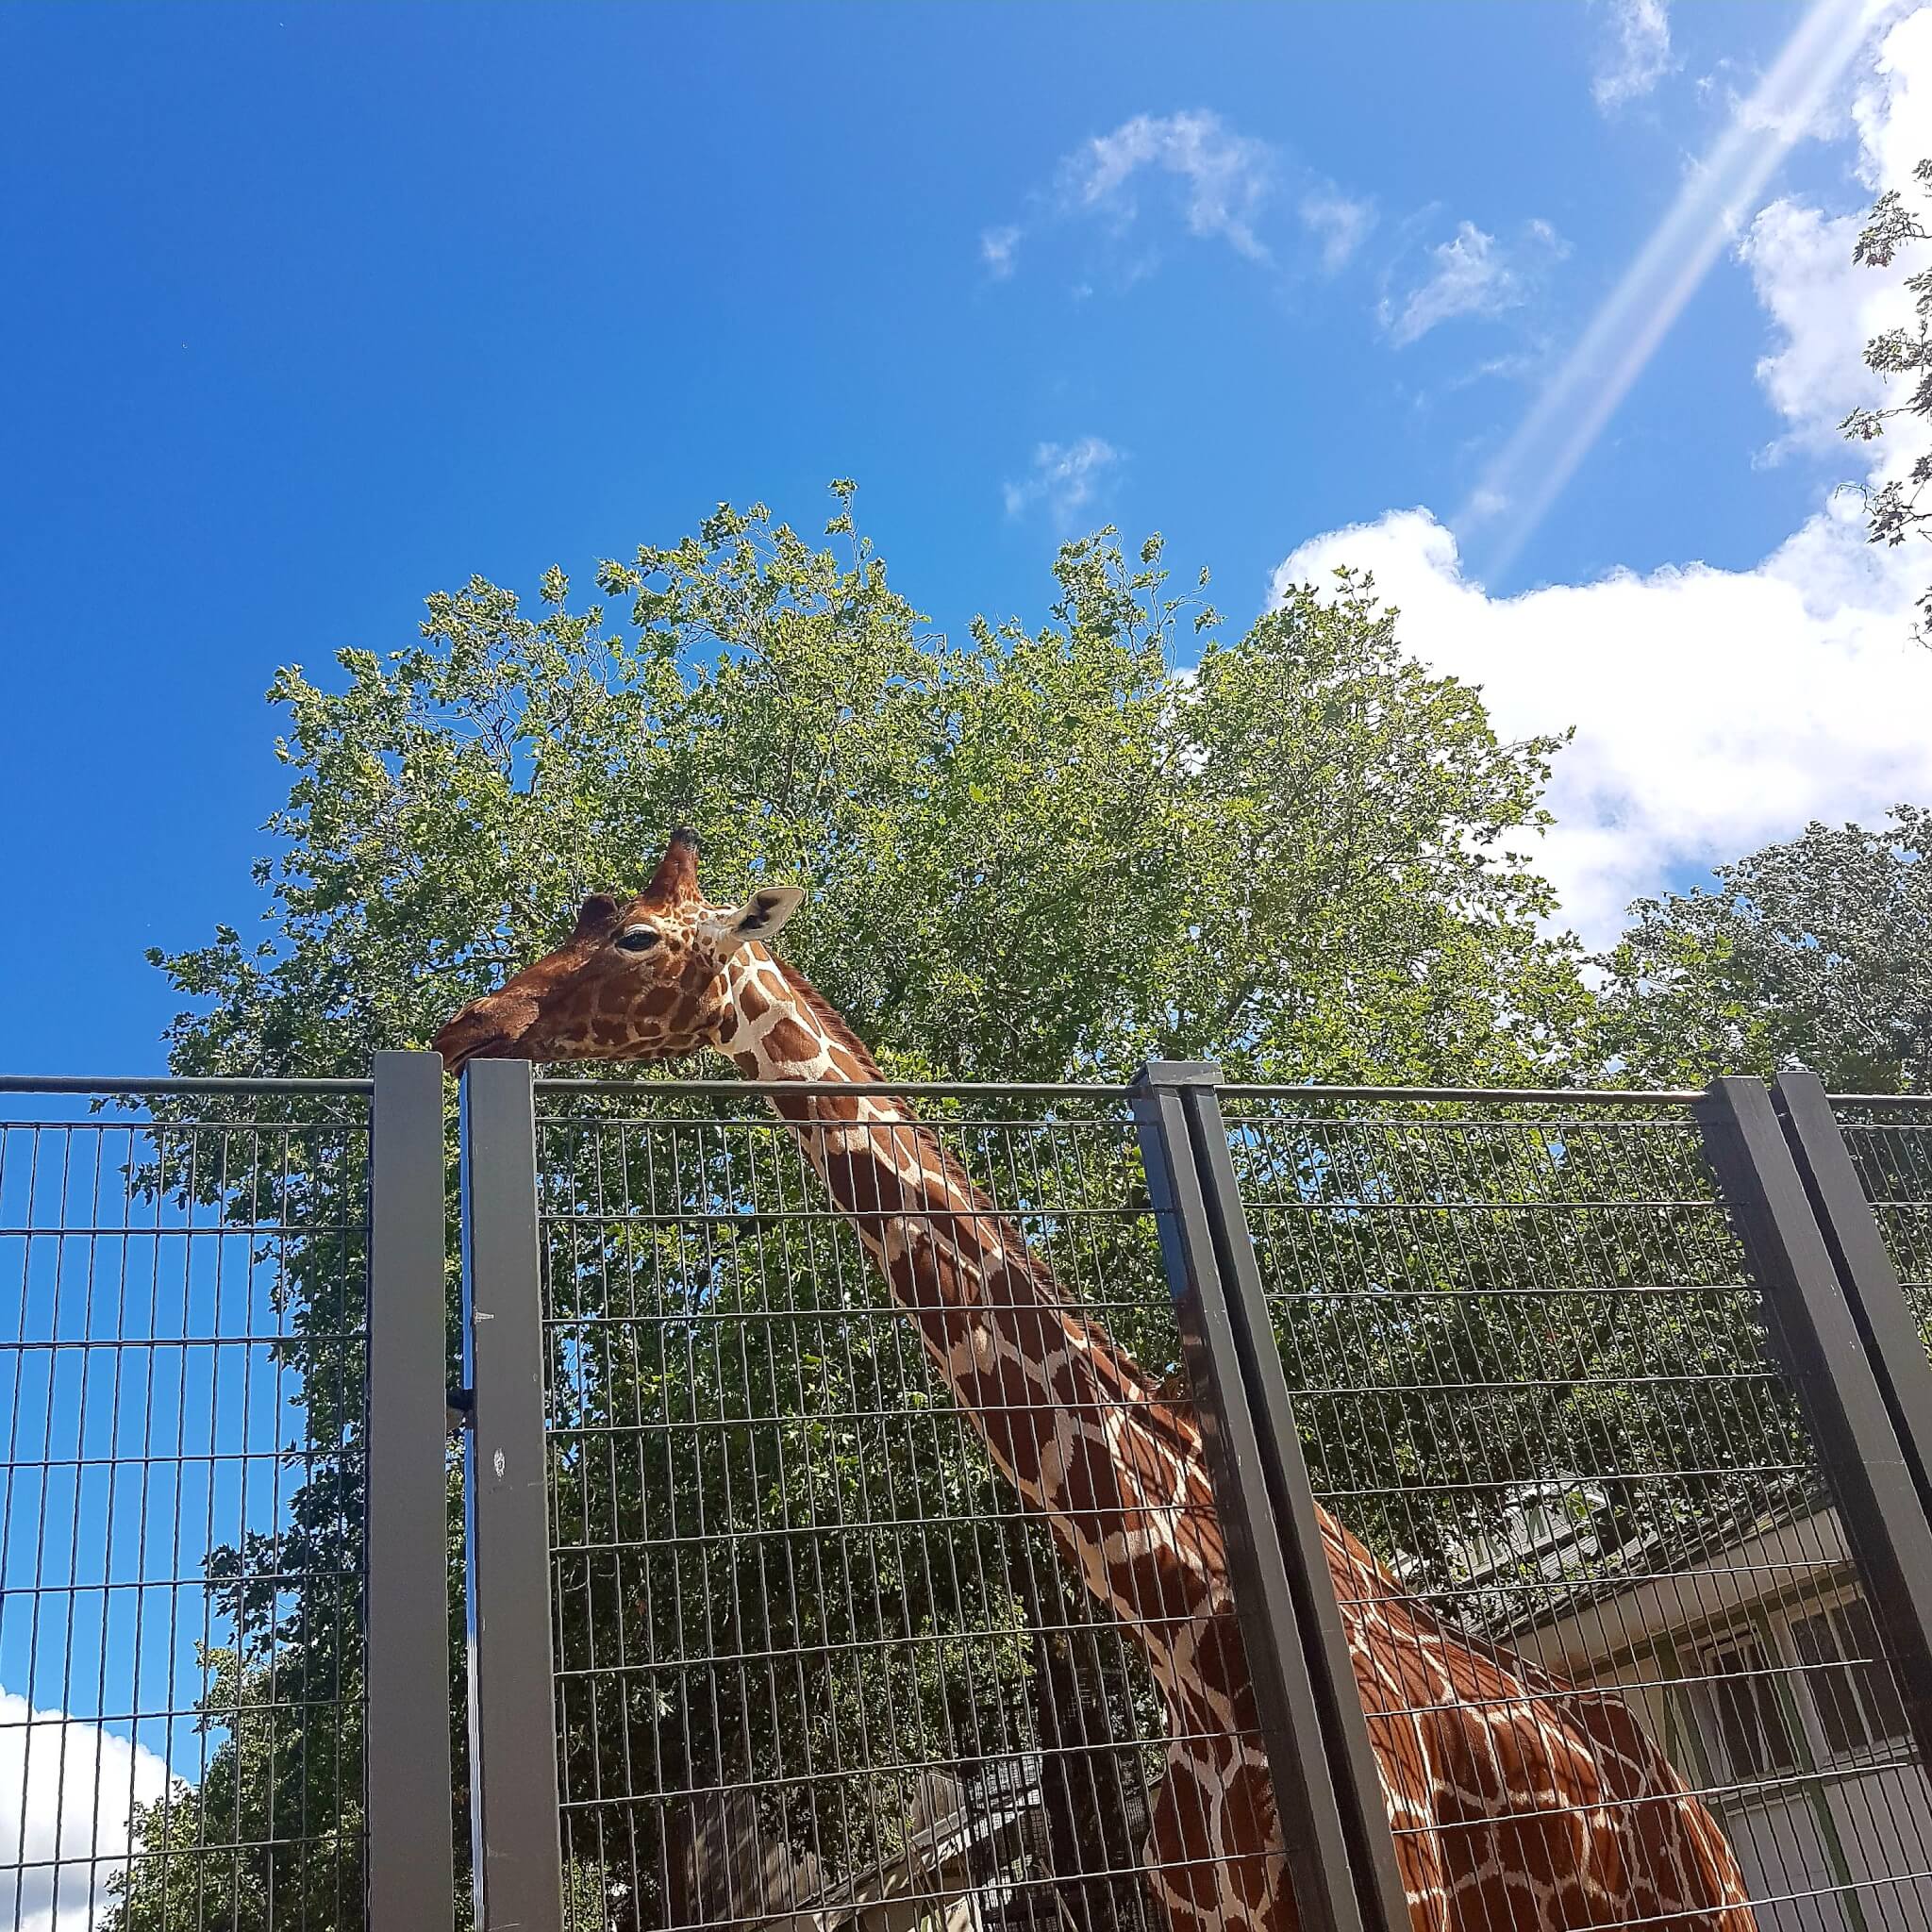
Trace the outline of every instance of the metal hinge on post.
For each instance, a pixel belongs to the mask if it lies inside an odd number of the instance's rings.
[[[1152,1062],[1137,1075],[1133,1103],[1143,1163],[1200,1424],[1300,1923],[1309,1932],[1408,1932],[1411,1922],[1383,1793],[1348,1653],[1311,1489],[1220,1111],[1217,1068],[1199,1063]]]

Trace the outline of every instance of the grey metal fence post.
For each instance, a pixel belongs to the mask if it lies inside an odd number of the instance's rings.
[[[465,1466],[469,1624],[472,1833],[476,1923],[481,1932],[561,1932],[562,1893],[549,1545],[532,1068],[525,1062],[482,1059],[464,1074],[461,1105],[464,1345],[472,1404]]]
[[[1264,1301],[1215,1092],[1217,1069],[1197,1063],[1152,1062],[1137,1076],[1134,1105],[1141,1153],[1200,1422],[1301,1923],[1312,1932],[1407,1932],[1410,1919],[1382,1792],[1324,1550],[1312,1491]]]
[[[1755,1078],[1726,1077],[1716,1080],[1696,1107],[1710,1165],[1740,1236],[1770,1318],[1767,1326],[1815,1434],[1824,1468],[1882,1629],[1923,1763],[1932,1763],[1932,1528],[1807,1191],[1766,1087]]]
[[[384,1052],[374,1056],[368,1330],[368,1405],[365,1791],[367,1828],[367,1908],[370,1932],[436,1932],[454,1924],[455,1892],[451,1795],[445,1389],[447,1380],[442,1065],[434,1053]]]
[[[1874,1214],[1862,1187],[1822,1080],[1813,1073],[1781,1075],[1774,1084],[1773,1100],[1857,1324],[1925,1510],[1932,1516],[1932,1368]]]

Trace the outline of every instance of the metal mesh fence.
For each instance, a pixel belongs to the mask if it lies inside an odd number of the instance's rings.
[[[725,1100],[660,1084],[608,1097],[540,1082],[538,1131],[567,1918],[572,1926],[1054,1924],[1087,1932],[1158,1925],[1141,1855],[1170,1734],[1142,1651],[1169,1617],[1159,1602],[1103,1610],[1062,1559],[1041,1518],[1007,1483],[791,1133],[745,1094]],[[968,1103],[924,1106],[939,1141],[981,1191],[941,1239],[959,1246],[1003,1224],[1052,1270],[1046,1302],[1109,1335],[1167,1385],[1159,1399],[1186,1413],[1172,1313],[1130,1123],[1120,1102],[1022,1103],[987,1091]],[[1099,1419],[1126,1440],[1156,1403],[1149,1391]],[[1028,1427],[1019,1397],[989,1425]],[[876,1222],[900,1204],[882,1194],[856,1218]],[[881,1145],[909,1145],[904,1129],[878,1129]]]
[[[1932,1349],[1932,1100],[1900,1098],[1883,1100],[1839,1097],[1835,1106],[1839,1126],[1920,1329]]]
[[[1898,1690],[1849,1560],[1807,1426],[1767,1354],[1759,1301],[1711,1182],[1690,1109],[1666,1105],[1446,1103],[1260,1093],[1227,1100],[1230,1140],[1318,1499],[1449,1627],[1449,1644],[1489,1654],[1534,1686],[1584,1730],[1600,1729],[1610,1689],[1729,1837],[1763,1929],[1924,1927],[1932,1918],[1932,1795],[1914,1759]],[[1511,1712],[1440,1686],[1392,1707],[1425,1720],[1436,1696],[1474,1739],[1506,1724]],[[1491,1791],[1442,1830],[1478,1832],[1519,1800]],[[1568,1799],[1553,1759],[1537,1809],[1560,1815]],[[1343,1603],[1344,1622],[1359,1624],[1371,1606]],[[1628,1907],[1590,1923],[1632,1922]]]
[[[369,1101],[356,1083],[201,1091],[163,1085],[108,1098],[13,1081],[0,1125],[0,1919],[42,1931],[346,1926],[362,1923],[361,1505]]]
[[[1081,1416],[1120,1447],[1185,1437],[1192,1410],[1133,1129],[1119,1095],[959,1093],[919,1103],[969,1194],[924,1217],[942,1255],[1031,1252],[1029,1321],[1121,1351],[1126,1380],[1012,1387],[968,1416],[866,1249],[906,1196],[833,1201],[800,1140],[755,1100],[698,1086],[540,1082],[538,1197],[566,1922],[577,1932],[708,1925],[1158,1928],[1146,1851],[1174,1740],[1191,1724],[1156,1688],[1176,1606],[1155,1595],[1105,1606],[1063,1547],[1103,1528],[1101,1508],[1028,1507],[1000,1470],[999,1441]],[[1932,1800],[1807,1428],[1767,1353],[1760,1304],[1682,1105],[1229,1094],[1230,1142],[1318,1497],[1458,1644],[1572,1713],[1628,1710],[1735,1847],[1760,1927],[1923,1928],[1932,1918]],[[0,1163],[0,1920],[45,1930],[362,1925],[369,1096],[359,1083],[64,1095],[11,1084]],[[1853,1158],[1922,1317],[1932,1295],[1932,1108],[1841,1108]],[[1463,1697],[1472,1726],[1498,1723],[1498,1705]],[[880,1128],[902,1174],[906,1130]]]

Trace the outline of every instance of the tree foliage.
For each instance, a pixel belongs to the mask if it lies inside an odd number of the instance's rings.
[[[544,576],[542,615],[484,580],[431,598],[420,643],[387,655],[345,650],[337,689],[285,670],[270,694],[288,713],[291,794],[269,826],[281,849],[258,870],[270,896],[258,942],[224,927],[209,946],[157,961],[199,1006],[172,1029],[178,1070],[323,1073],[360,1067],[372,1047],[421,1043],[447,1011],[556,939],[584,886],[635,887],[680,819],[705,833],[707,885],[721,897],[762,877],[806,883],[812,896],[787,946],[894,1069],[1008,1077],[1124,1073],[1148,1054],[1218,1055],[1245,1074],[1386,1079],[1521,1074],[1559,1062],[1582,995],[1571,953],[1536,930],[1551,895],[1524,853],[1545,821],[1538,798],[1557,740],[1500,742],[1475,691],[1407,657],[1367,578],[1296,588],[1239,638],[1223,639],[1213,611],[1168,594],[1157,538],[1129,564],[1108,532],[1061,552],[1050,618],[1036,629],[975,620],[963,641],[928,631],[842,509],[830,527],[845,553],[812,545],[757,508],[715,512],[696,537],[598,569],[604,596],[628,603],[626,624],[601,603],[573,611],[561,572]],[[1197,669],[1177,671],[1178,639],[1191,616],[1204,640]]]
[[[1867,367],[1889,382],[1900,376],[1908,380],[1905,399],[1878,408],[1854,408],[1840,426],[1852,441],[1870,441],[1885,436],[1888,424],[1901,417],[1932,418],[1932,268],[1907,276],[1904,286],[1914,299],[1914,323],[1882,331],[1869,340],[1863,355]],[[1932,536],[1932,506],[1924,498],[1932,479],[1932,452],[1920,452],[1902,475],[1865,491],[1870,542],[1897,546],[1911,537]],[[1881,269],[1891,266],[1901,247],[1932,239],[1932,230],[1898,189],[1880,194],[1855,244],[1854,262]],[[1918,598],[1920,640],[1932,641],[1932,588]],[[1921,193],[1932,193],[1932,158],[1925,158],[1914,168],[1914,184]]]
[[[1877,830],[1813,824],[1795,841],[1770,845],[1715,872],[1716,886],[1637,901],[1633,924],[1605,961],[1599,1039],[1633,1080],[1696,1085],[1721,1073],[1770,1074],[1803,1066],[1842,1091],[1888,1092],[1932,1090],[1932,811],[1901,805]]]
[[[600,602],[575,606],[561,570],[545,574],[536,611],[484,579],[430,599],[418,640],[395,651],[346,650],[326,682],[288,668],[275,681],[291,787],[257,876],[265,898],[258,936],[225,925],[208,945],[157,960],[189,1002],[169,1036],[176,1073],[358,1074],[372,1048],[421,1045],[449,1011],[556,941],[585,889],[641,885],[672,824],[697,825],[714,896],[779,877],[811,889],[786,945],[896,1073],[1008,1080],[1123,1076],[1148,1056],[1211,1058],[1247,1078],[1524,1083],[1561,1073],[1588,1005],[1574,948],[1541,932],[1552,899],[1530,858],[1554,739],[1500,741],[1476,691],[1409,658],[1366,576],[1296,587],[1238,636],[1199,598],[1171,592],[1155,538],[1130,558],[1108,531],[1062,550],[1042,623],[975,621],[962,639],[937,633],[890,584],[841,487],[825,542],[811,542],[758,508],[720,508],[692,537],[597,567]],[[724,1352],[702,1358],[658,1320],[654,1357],[558,1341],[559,1469],[615,1415],[724,1425],[720,1455],[631,1456],[567,1523],[590,1552],[616,1523],[678,1511],[747,1532],[704,1558],[657,1551],[642,1574],[590,1560],[559,1598],[559,1654],[576,1659],[643,1589],[763,1604],[842,1662],[803,1685],[761,1749],[797,1765],[817,1725],[875,1724],[886,1707],[988,1733],[1058,1674],[1087,1700],[1145,1697],[1093,1665],[1041,1656],[1032,1557],[1002,1528],[983,1457],[901,1428],[827,1441],[808,1415],[913,1416],[934,1399],[927,1371],[892,1324],[865,1329],[844,1285],[825,1310],[810,1272],[748,1249],[724,1273],[664,1255],[650,1261],[661,1303]],[[228,1738],[198,1796],[176,1794],[118,1910],[124,1932],[172,1923],[215,1883],[236,1927],[338,1921],[290,1874],[222,1852],[244,1814],[296,1839],[313,1793],[299,1739],[268,1752],[247,1721],[249,1657],[212,1658],[207,1707]],[[866,1595],[782,1589],[739,1571],[751,1550],[807,1548],[870,1481],[942,1521],[946,1562],[908,1572],[883,1531]],[[733,1772],[713,1730],[695,1731],[675,1657],[631,1697],[570,1718],[565,1774],[589,1777],[608,1746],[693,1790]],[[318,1596],[256,1631],[256,1670],[340,1681],[355,1657],[353,1616]],[[851,1810],[849,1782],[832,1795],[804,1780],[779,1826],[835,1866],[855,1862],[894,1799]],[[550,1272],[563,1326],[641,1265],[631,1230],[611,1226]],[[982,1633],[974,1656],[935,1640],[914,1677],[865,1664],[898,1628]],[[601,1901],[583,1922],[646,1923],[663,1905],[582,1866],[571,1881]],[[750,1416],[705,1361],[764,1363],[764,1407]],[[1165,1298],[1144,1253],[1149,1327],[1124,1338],[1160,1357]],[[812,1477],[775,1486],[753,1478],[788,1466]],[[772,1309],[797,1318],[779,1347]]]

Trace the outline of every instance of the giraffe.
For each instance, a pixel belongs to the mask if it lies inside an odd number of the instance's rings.
[[[1068,1301],[1049,1271],[902,1098],[840,1090],[884,1077],[850,1027],[808,981],[768,947],[805,896],[795,887],[765,887],[737,906],[710,902],[698,887],[696,836],[677,831],[641,895],[589,897],[566,943],[451,1017],[433,1041],[452,1074],[478,1057],[646,1062],[716,1049],[747,1078],[811,1084],[770,1100],[904,1312],[998,1471],[1046,1525],[1067,1564],[1138,1646],[1168,1713],[1169,1747],[1142,1859],[1172,1932],[1296,1932],[1296,1915],[1199,1431],[1190,1412]],[[1396,1843],[1413,1932],[1562,1932],[1641,1924],[1657,1932],[1756,1932],[1744,1880],[1720,1827],[1619,1699],[1574,1687],[1509,1651],[1466,1637],[1397,1582],[1325,1509],[1320,1525]]]

